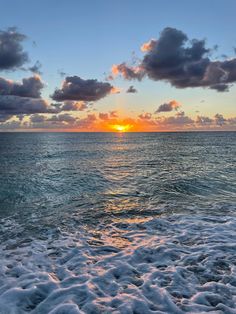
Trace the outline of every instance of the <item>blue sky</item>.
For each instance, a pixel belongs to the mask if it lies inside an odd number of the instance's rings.
[[[173,1],[167,0],[129,1],[88,0],[84,1],[74,0],[49,0],[33,1],[1,0],[0,29],[5,29],[11,26],[16,26],[18,30],[28,36],[24,46],[28,53],[32,64],[38,60],[42,63],[42,78],[47,85],[43,92],[43,96],[47,98],[52,94],[56,87],[61,87],[62,78],[58,71],[63,71],[68,75],[76,75],[85,79],[94,78],[103,81],[113,65],[132,60],[132,54],[141,59],[143,54],[140,50],[140,46],[152,38],[158,39],[160,33],[166,26],[178,29],[187,34],[189,38],[206,39],[206,46],[211,48],[215,45],[219,45],[217,51],[213,53],[212,58],[222,60],[222,54],[235,58],[236,36],[236,21],[235,17],[236,7],[236,0]],[[114,109],[120,110],[127,114],[153,111],[162,103],[175,99],[182,104],[182,109],[192,117],[196,111],[206,115],[212,115],[219,112],[227,116],[233,116],[236,112],[236,89],[234,85],[228,93],[219,93],[214,90],[202,88],[195,88],[177,89],[168,83],[146,79],[141,82],[130,82],[118,77],[113,83],[124,90],[133,84],[139,93],[130,95],[123,93],[116,95],[112,95],[98,101],[96,107],[98,111],[106,111]],[[12,72],[5,72],[4,77],[15,80],[19,80],[29,74],[21,70]]]

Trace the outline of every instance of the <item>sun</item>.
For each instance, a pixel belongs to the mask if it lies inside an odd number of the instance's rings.
[[[126,132],[132,128],[132,125],[128,124],[124,125],[120,124],[114,124],[116,125],[111,125],[111,128],[114,130],[118,132]]]

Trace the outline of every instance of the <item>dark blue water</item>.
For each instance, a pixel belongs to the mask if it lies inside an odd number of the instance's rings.
[[[236,194],[236,132],[204,132],[202,133],[23,133],[0,133],[0,217],[4,218],[12,216],[22,225],[36,233],[44,227],[54,227],[60,225],[71,228],[77,224],[95,224],[109,221],[115,217],[140,216],[152,216],[185,212],[193,214],[204,211],[215,214],[235,214]]]

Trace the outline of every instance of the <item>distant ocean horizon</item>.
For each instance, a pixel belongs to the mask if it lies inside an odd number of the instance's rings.
[[[36,130],[36,131],[26,129],[28,130],[22,131],[24,130],[17,131],[19,130],[11,130],[5,131],[7,130],[1,131],[0,129],[0,134],[3,133],[109,133],[120,134],[139,133],[236,133],[236,130],[208,130],[210,129],[204,130],[180,130],[160,131],[128,131],[124,132],[114,131],[77,131],[57,130],[49,130],[51,131],[45,130],[39,130],[41,131]]]
[[[208,313],[235,313],[236,293],[236,131],[178,131],[174,132],[16,132],[0,132],[0,252],[1,256],[0,275],[0,313],[96,313]],[[60,312],[53,312],[60,308]]]

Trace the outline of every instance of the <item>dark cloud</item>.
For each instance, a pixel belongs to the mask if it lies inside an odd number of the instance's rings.
[[[26,62],[29,60],[28,55],[23,49],[22,42],[26,39],[25,35],[19,32],[18,32],[16,28],[8,28],[6,31],[0,30],[0,71],[3,70],[15,70],[15,69],[20,67]]]
[[[164,28],[157,43],[144,57],[142,64],[144,70],[148,77],[154,80],[166,80],[176,87],[182,88],[185,87],[194,87],[199,85],[203,78],[207,67],[209,63],[209,59],[205,57],[209,50],[205,48],[205,40],[193,40],[188,48],[186,45],[188,39],[187,35],[177,29],[169,28]]]
[[[22,83],[20,83],[5,79],[0,77],[0,95],[8,95],[24,97],[36,98],[40,98],[41,94],[41,90],[44,86],[44,85],[41,79],[38,75],[35,75],[35,76],[27,78],[22,79]]]
[[[196,121],[194,121],[198,124],[202,125],[206,125],[211,124],[214,120],[208,117],[204,116],[197,116]]]
[[[61,111],[83,111],[87,109],[88,109],[88,103],[87,103],[83,101],[73,102],[75,101],[66,101],[65,100],[64,105],[61,106]]]
[[[57,115],[54,115],[47,119],[47,121],[54,122],[64,122],[72,124],[76,122],[77,118],[67,113],[63,114]]]
[[[20,129],[22,125],[21,126],[21,121],[17,120],[17,121],[15,120],[11,120],[13,121],[8,121],[4,123],[0,123],[0,129],[3,130],[11,130]]]
[[[78,118],[71,115],[67,113],[63,113],[65,114],[51,115],[51,116],[39,114],[32,114],[30,117],[30,121],[29,121],[22,123],[22,127],[25,123],[26,126],[30,128],[41,129],[66,129],[76,127],[77,123],[79,120]]]
[[[177,101],[173,100],[168,103],[161,104],[155,112],[156,113],[165,112],[169,112],[175,110],[177,110],[180,106],[180,105]]]
[[[218,112],[214,117],[216,125],[222,126],[227,123],[227,119],[224,118],[222,114],[218,114]]]
[[[88,109],[88,104],[83,101],[76,102],[72,101],[68,101],[62,104],[60,103],[56,103],[48,104],[45,100],[40,98],[41,94],[41,90],[44,86],[44,85],[39,76],[35,75],[34,77],[24,78],[21,83],[15,82],[0,77],[0,110],[1,120],[5,120],[13,115],[22,116],[29,114],[40,113],[51,113],[57,114],[63,111],[82,111]]]
[[[221,114],[218,113],[212,118],[205,116],[197,116],[196,120],[195,121],[196,125],[205,126],[212,128],[223,128],[231,130],[233,129],[231,128],[236,126],[236,117],[228,118],[226,118]]]
[[[142,68],[134,66],[128,66],[125,62],[118,65],[113,65],[112,67],[112,71],[113,75],[117,76],[115,75],[121,74],[125,79],[130,80],[136,79],[140,81],[143,77],[144,77],[145,73],[142,69]]]
[[[10,119],[11,117],[11,115],[5,114],[0,114],[0,123],[4,122]]]
[[[99,117],[100,119],[105,121],[108,120],[109,120],[109,114],[107,113],[99,113]]]
[[[61,68],[60,70],[59,68],[58,73],[62,78],[66,76],[67,75],[66,72],[64,72]]]
[[[217,92],[222,92],[229,91],[229,88],[230,86],[226,84],[223,84],[219,83],[221,84],[216,84],[211,86],[210,88],[219,91]]]
[[[31,72],[37,74],[41,75],[42,73],[40,69],[41,69],[42,65],[39,61],[35,61],[37,62],[32,66],[28,68]]]
[[[38,114],[34,114],[30,116],[30,119],[32,123],[41,123],[45,121],[46,119],[47,118],[43,115]]]
[[[160,120],[156,120],[160,123],[164,125],[174,125],[178,126],[185,125],[190,125],[194,124],[194,120],[187,116],[183,115],[180,116],[176,115],[177,116],[165,117],[163,119],[163,116]]]
[[[195,39],[190,41],[185,33],[174,28],[167,27],[162,31],[158,40],[153,40],[146,44],[143,49],[146,53],[142,61],[135,67],[131,67],[124,63],[117,65],[113,65],[112,69],[113,75],[121,74],[126,80],[137,79],[142,79],[145,75],[154,81],[163,80],[178,88],[197,87],[208,87],[216,90],[220,92],[227,91],[230,86],[229,84],[236,82],[236,58],[222,61],[210,61],[210,54],[211,50],[205,47],[205,40],[199,40]]]
[[[151,41],[145,43],[141,46],[141,50],[142,52],[146,52],[152,50],[157,44],[157,40],[153,39],[149,40]]]
[[[100,112],[98,116],[99,118],[100,119],[104,121],[107,121],[111,119],[112,120],[117,118],[118,116],[117,112],[116,111],[112,111],[108,113],[104,113]]]
[[[15,96],[0,96],[0,114],[3,115],[18,115],[23,114],[44,113],[53,113],[57,112],[57,108],[48,105],[48,104],[45,100],[41,99],[23,97]]]
[[[69,100],[80,101],[96,101],[103,98],[111,92],[114,87],[109,83],[100,82],[95,79],[91,79],[85,80],[77,76],[72,76],[70,77],[66,77],[61,89],[57,89],[51,97],[57,101],[65,101]]]
[[[126,93],[137,93],[137,90],[133,87],[135,86],[131,86],[127,89]]]
[[[78,128],[85,129],[91,129],[93,127],[94,123],[97,119],[95,114],[88,114],[87,117],[84,118],[79,120],[76,125]]]

